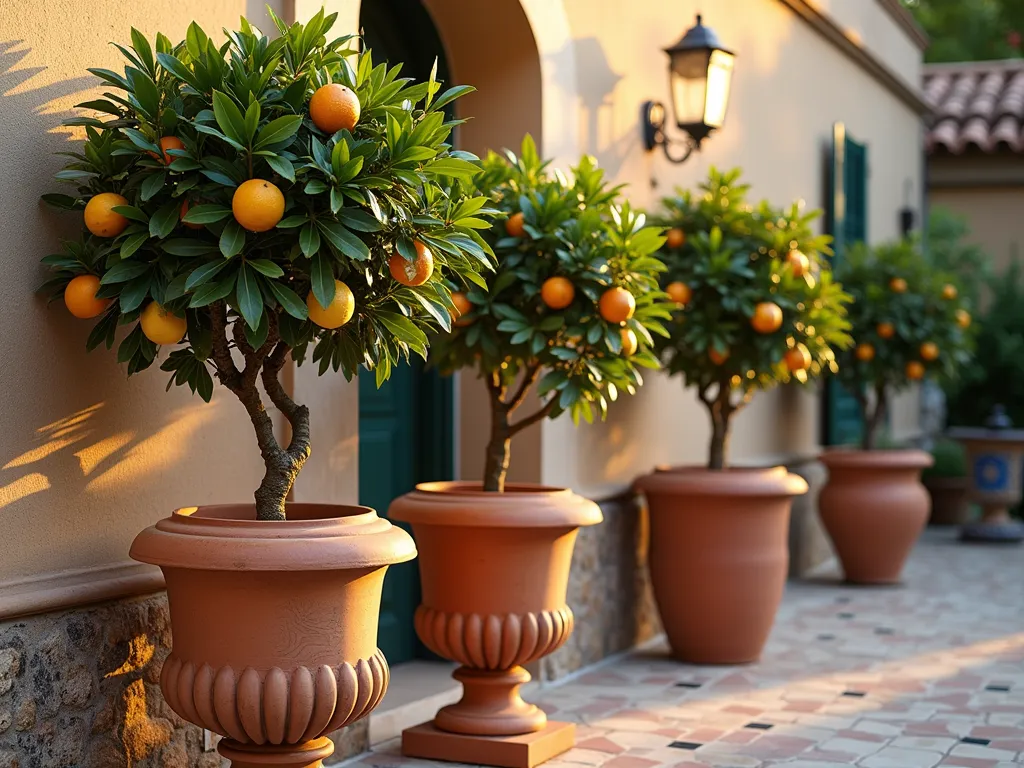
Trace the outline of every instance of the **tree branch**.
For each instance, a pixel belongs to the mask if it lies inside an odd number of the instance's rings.
[[[224,302],[217,302],[210,306],[210,312],[212,331],[212,356],[215,364],[217,377],[225,387],[237,395],[241,384],[241,373],[235,365],[231,353],[227,330],[227,310]]]
[[[508,413],[510,413],[516,410],[523,402],[530,388],[538,379],[541,369],[540,363],[538,362],[526,369],[523,379],[518,389],[509,401],[505,405]]]
[[[539,410],[515,423],[510,425],[510,435],[514,435],[548,416],[554,408],[558,398],[557,392]]]
[[[286,361],[290,348],[284,341],[278,341],[273,351],[264,364],[262,371],[262,381],[270,399],[291,424],[292,433],[287,452],[292,459],[304,461],[309,456],[311,443],[309,412],[308,406],[297,404],[286,391],[280,381],[279,375]]]

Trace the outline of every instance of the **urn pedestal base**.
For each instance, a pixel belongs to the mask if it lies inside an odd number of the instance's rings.
[[[404,756],[507,768],[532,768],[569,750],[575,745],[575,723],[549,721],[542,730],[522,735],[510,736],[476,736],[442,731],[429,722],[404,730],[402,737],[402,752]]]
[[[546,715],[540,708],[523,700],[520,695],[520,687],[530,681],[531,676],[524,668],[517,666],[507,670],[478,670],[463,665],[451,675],[463,685],[463,697],[459,702],[442,708],[436,715],[434,723],[441,730],[459,734],[496,736],[525,734],[542,730],[546,723]]]
[[[218,753],[231,761],[231,768],[322,768],[322,761],[333,754],[335,750],[333,742],[325,737],[304,744],[292,746],[246,745],[227,738],[218,745]]]

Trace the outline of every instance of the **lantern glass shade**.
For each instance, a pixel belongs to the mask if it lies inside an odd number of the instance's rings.
[[[729,97],[734,59],[734,55],[724,50],[703,48],[671,51],[670,76],[674,112],[677,125],[699,140],[707,135],[711,130],[722,126],[725,119]]]

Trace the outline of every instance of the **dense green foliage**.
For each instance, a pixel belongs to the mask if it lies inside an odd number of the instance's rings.
[[[923,469],[922,474],[923,480],[929,477],[942,478],[955,478],[966,477],[968,472],[966,451],[961,443],[947,438],[939,438],[935,443],[931,451],[934,461],[933,466]]]
[[[741,183],[739,169],[721,173],[714,169],[696,191],[678,190],[676,196],[665,199],[659,223],[682,231],[686,240],[678,247],[664,247],[659,254],[668,268],[662,277],[663,289],[681,283],[689,289],[690,297],[673,311],[669,337],[658,345],[660,356],[671,374],[681,374],[712,410],[713,422],[727,432],[729,416],[757,391],[794,379],[804,382],[826,370],[835,369],[835,348],[849,344],[845,316],[848,297],[833,279],[826,259],[830,237],[814,234],[811,227],[819,212],[803,213],[798,202],[782,210],[763,200],[754,207],[747,202],[748,185]],[[755,317],[761,304],[773,304],[782,312],[776,329],[755,329]],[[785,357],[793,349],[805,364],[791,367]]]
[[[474,156],[452,150],[446,142],[454,123],[444,121],[443,106],[471,89],[458,86],[437,97],[438,82],[416,83],[399,77],[401,66],[373,65],[371,53],[353,54],[351,37],[325,38],[336,16],[319,13],[305,26],[279,24],[281,36],[271,41],[243,19],[240,31],[225,31],[229,41],[219,47],[194,23],[178,46],[159,34],[154,47],[134,29],[124,73],[91,69],[111,89],[102,99],[79,105],[102,116],[69,119],[67,125],[84,126],[87,140],[57,177],[76,186],[75,195],[46,195],[47,202],[77,210],[99,192],[117,192],[130,204],[116,209],[132,222],[117,238],[86,237],[43,261],[58,272],[47,286],[58,297],[73,276],[90,272],[103,278],[100,296],[115,299],[90,336],[89,346],[113,345],[118,325],[135,325],[119,347],[118,356],[132,374],[151,366],[158,350],[136,323],[147,302],[154,301],[188,320],[188,335],[162,366],[177,384],[188,384],[208,400],[212,393],[210,308],[223,301],[230,307],[229,321],[242,320],[247,343],[258,350],[272,332],[280,335],[300,361],[311,343],[321,372],[341,368],[350,378],[361,364],[376,371],[379,382],[410,352],[426,355],[426,328],[449,325],[450,298],[443,275],[455,273],[470,281],[489,263],[489,247],[474,230],[489,225],[480,215],[486,199],[469,195],[461,187],[480,170]],[[286,212],[277,227],[262,233],[246,232],[232,216],[231,199],[237,185],[252,177],[272,181],[286,195]],[[363,113],[355,129],[327,135],[310,121],[307,107],[314,89],[330,81],[344,83],[358,94]],[[437,267],[433,279],[418,289],[400,285],[389,276],[388,259],[393,250],[414,259],[413,238],[430,245]],[[355,318],[337,331],[320,328],[307,319],[306,297],[310,289],[324,307],[333,299],[337,277],[355,293]],[[173,135],[185,148],[169,150],[170,165],[160,161],[159,139]]]
[[[1016,58],[1022,56],[1021,35],[1024,31],[1024,5],[1018,0],[902,0],[930,38],[930,47],[924,52],[928,62],[948,62]]]
[[[967,242],[970,230],[965,218],[942,208],[933,208],[929,210],[926,237],[926,254],[931,264],[941,272],[950,273],[956,278],[965,307],[975,308],[980,306],[982,296],[993,276],[991,257],[981,246]]]

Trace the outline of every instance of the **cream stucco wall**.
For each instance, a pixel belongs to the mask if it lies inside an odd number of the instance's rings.
[[[941,207],[965,217],[971,231],[969,241],[980,245],[992,258],[992,264],[996,273],[1003,272],[1015,255],[1019,260],[1024,252],[1024,185],[1017,186],[944,188],[932,189],[930,196],[930,206]]]
[[[0,193],[6,213],[0,220],[0,249],[8,271],[0,286],[0,324],[3,328],[0,390],[6,394],[0,415],[0,524],[5,532],[0,547],[0,596],[9,591],[10,583],[42,581],[47,588],[61,589],[70,568],[88,571],[81,579],[103,579],[124,561],[133,535],[180,505],[248,501],[263,471],[253,432],[242,407],[230,394],[220,390],[209,406],[178,387],[165,394],[166,375],[156,367],[129,380],[110,352],[85,353],[84,343],[91,324],[72,318],[59,303],[49,307],[32,292],[44,277],[38,258],[56,250],[60,236],[76,237],[81,216],[50,211],[37,201],[41,193],[62,190],[51,177],[63,162],[54,152],[72,148],[73,133],[58,126],[76,103],[98,96],[97,80],[85,71],[86,66],[121,68],[124,62],[110,40],[128,41],[130,23],[152,38],[158,30],[177,41],[194,18],[215,37],[245,14],[267,31],[273,30],[261,0],[182,0],[174,4],[98,2],[85,6],[64,0],[29,3],[0,0]],[[314,410],[314,454],[294,493],[298,500],[356,501],[356,390],[339,376],[316,381],[315,371],[303,369],[294,376],[295,393]],[[357,23],[351,10],[343,23],[353,31]],[[271,3],[287,18],[286,2]]]

